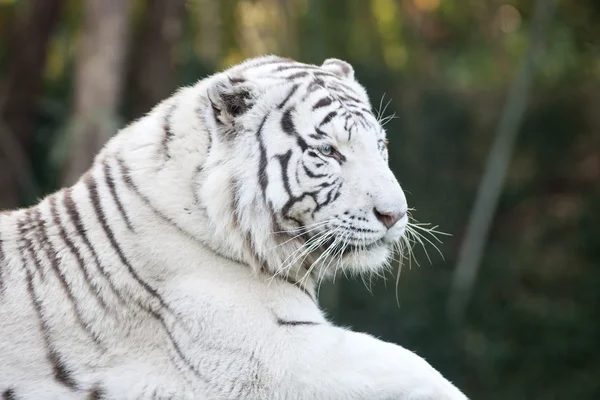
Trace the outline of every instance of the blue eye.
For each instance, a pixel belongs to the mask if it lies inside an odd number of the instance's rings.
[[[324,145],[320,147],[319,150],[324,156],[331,156],[333,153],[333,147],[330,145]]]

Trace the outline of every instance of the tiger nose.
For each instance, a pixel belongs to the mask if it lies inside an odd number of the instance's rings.
[[[406,212],[390,211],[384,211],[374,208],[374,212],[378,220],[383,223],[384,226],[389,229],[396,224],[399,220],[403,218]]]

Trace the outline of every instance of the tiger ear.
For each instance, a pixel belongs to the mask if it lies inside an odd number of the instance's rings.
[[[234,119],[242,115],[252,108],[255,102],[256,93],[256,89],[242,78],[234,78],[227,75],[223,75],[211,85],[208,91],[208,97],[218,123],[229,125],[233,124]]]
[[[354,69],[350,64],[345,61],[335,58],[331,58],[324,61],[322,68],[327,70],[342,78],[350,79],[354,79]]]

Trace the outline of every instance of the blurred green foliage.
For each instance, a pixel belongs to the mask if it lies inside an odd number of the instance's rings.
[[[445,260],[428,244],[431,266],[421,247],[413,249],[421,267],[404,265],[397,287],[394,276],[365,285],[361,280],[338,281],[325,306],[335,322],[372,333],[417,351],[475,399],[504,400],[600,399],[600,154],[600,2],[593,0],[561,0],[548,36],[531,101],[512,162],[475,291],[464,322],[457,326],[445,316],[445,307],[457,253],[491,140],[518,62],[527,44],[533,0],[221,0],[188,0],[183,32],[172,61],[177,67],[179,84],[190,84],[219,69],[260,53],[274,53],[316,63],[333,56],[351,61],[376,106],[390,102],[386,114],[397,114],[386,126],[390,140],[391,165],[406,191],[416,218],[452,234],[439,246]],[[41,192],[23,199],[23,204],[33,203],[37,197],[56,189],[67,150],[64,138],[71,121],[74,55],[82,21],[82,1],[66,0],[67,4],[50,42],[43,87],[36,109],[34,144],[29,155]],[[5,53],[11,23],[20,1],[0,1],[0,57]],[[133,1],[132,31],[143,17],[144,0]],[[121,115],[123,122],[131,118],[131,105],[123,100]]]

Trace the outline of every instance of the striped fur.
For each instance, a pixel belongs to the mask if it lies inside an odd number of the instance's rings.
[[[3,399],[410,399],[467,399],[419,356],[398,346],[330,325],[319,309],[314,290],[319,281],[342,273],[377,273],[387,264],[393,244],[405,233],[407,204],[403,192],[387,165],[386,134],[374,116],[366,93],[354,78],[351,65],[332,58],[319,67],[271,56],[253,59],[183,89],[154,108],[147,116],[123,129],[104,148],[89,171],[75,185],[48,196],[34,207],[0,213],[0,391]],[[386,223],[385,216],[397,215],[396,224]]]

